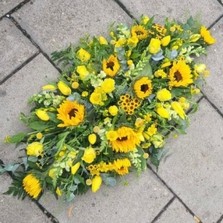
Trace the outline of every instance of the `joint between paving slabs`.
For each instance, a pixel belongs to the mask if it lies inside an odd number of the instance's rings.
[[[223,215],[222,215],[216,223],[222,223],[223,221]]]
[[[215,26],[217,22],[218,24],[219,20],[221,20],[223,18],[223,14],[219,16],[208,28],[209,29],[213,28],[213,26]]]
[[[22,32],[25,37],[29,39],[32,44],[41,52],[44,56],[54,67],[59,73],[62,73],[61,69],[58,67],[56,65],[50,58],[47,54],[47,53],[42,50],[40,46],[36,43],[27,31],[23,28],[22,27],[14,17],[10,15],[7,15],[6,18],[10,19],[17,28]]]
[[[175,196],[173,196],[162,209],[151,222],[151,223],[155,223],[167,209],[173,202],[175,200]]]
[[[153,175],[154,173],[155,175],[162,183],[174,196],[174,198],[178,199],[178,200],[185,208],[193,217],[195,220],[196,218],[197,223],[203,223],[195,214],[184,202],[173,190],[158,174],[156,171],[154,171],[152,167],[147,163],[147,166],[150,171],[152,171]],[[162,214],[165,210],[161,213]],[[156,220],[158,219],[153,219]]]
[[[43,212],[52,223],[59,223],[59,220],[50,213],[45,207],[38,202],[38,200],[30,199],[32,198],[28,197],[32,202],[36,204],[39,209]],[[4,162],[0,159],[0,167],[4,167],[5,166]],[[7,173],[11,178],[12,180],[13,178],[13,176],[11,172],[7,172]]]
[[[223,0],[217,0],[222,6],[223,6]]]
[[[1,85],[5,82],[17,72],[20,70],[30,62],[37,56],[41,53],[39,51],[37,52],[30,57],[25,61],[18,67],[15,69],[8,75],[2,80],[0,81],[0,85]]]

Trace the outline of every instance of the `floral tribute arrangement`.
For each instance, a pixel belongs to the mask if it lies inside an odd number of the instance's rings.
[[[52,54],[52,59],[58,62],[62,67],[63,71],[58,81],[44,86],[41,92],[32,96],[30,102],[34,105],[28,116],[21,114],[21,119],[31,130],[27,133],[20,133],[13,136],[6,137],[6,143],[23,143],[25,154],[21,159],[21,163],[9,164],[2,167],[1,172],[7,171],[12,173],[13,181],[7,193],[23,197],[27,195],[35,199],[39,198],[46,189],[52,191],[56,197],[61,196],[70,201],[78,194],[85,193],[90,187],[94,193],[99,189],[102,182],[113,187],[116,183],[117,176],[124,176],[134,169],[139,173],[146,168],[147,159],[157,167],[163,154],[163,148],[167,134],[172,130],[183,133],[188,124],[187,110],[197,108],[192,96],[200,92],[199,88],[208,72],[205,64],[195,63],[194,58],[204,54],[208,45],[213,44],[215,40],[207,29],[191,17],[186,23],[182,23],[166,19],[164,25],[156,24],[153,19],[143,15],[139,21],[134,23],[131,27],[121,24],[111,27],[109,39],[102,36],[92,38],[88,37],[81,40],[78,46],[70,46],[66,49]]]

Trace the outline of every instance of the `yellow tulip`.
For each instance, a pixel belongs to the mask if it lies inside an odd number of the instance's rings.
[[[43,121],[48,121],[50,118],[46,111],[45,111],[41,109],[37,109],[35,113],[38,117],[40,119]]]
[[[57,85],[59,89],[62,94],[67,96],[71,94],[71,90],[69,86],[62,81],[59,81]]]
[[[102,179],[101,176],[95,176],[92,180],[92,192],[94,192],[94,193],[98,191],[99,190],[102,183]]]
[[[167,46],[170,42],[171,38],[169,34],[168,36],[165,36],[165,37],[161,39],[161,42],[162,46]]]
[[[171,106],[174,110],[180,117],[180,118],[185,119],[186,115],[180,103],[175,101],[171,103]]]
[[[71,173],[74,175],[78,170],[80,166],[80,162],[77,163],[71,167]]]

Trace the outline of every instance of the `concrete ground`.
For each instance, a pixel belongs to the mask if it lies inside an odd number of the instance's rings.
[[[142,14],[155,15],[157,21],[161,21],[166,17],[184,20],[190,16],[198,16],[205,25],[210,28],[217,41],[215,45],[209,48],[207,57],[202,58],[212,71],[199,101],[199,109],[197,113],[191,115],[191,124],[186,134],[176,139],[170,135],[166,146],[169,150],[169,156],[162,161],[158,173],[150,167],[141,177],[137,177],[133,174],[121,179],[119,185],[111,189],[105,186],[96,194],[89,193],[79,197],[73,202],[68,204],[61,201],[56,201],[52,195],[48,193],[36,204],[29,199],[22,201],[0,193],[0,223],[40,223],[44,222],[79,223],[102,223],[106,222],[125,223],[218,223],[223,222],[223,75],[222,57],[223,53],[223,3],[219,0],[191,0],[183,1],[171,0],[167,1],[161,0],[61,0],[0,0],[0,129],[0,158],[6,163],[15,160],[18,155],[18,149],[15,150],[13,145],[3,145],[3,138],[25,128],[18,120],[19,111],[28,112],[27,99],[49,80],[55,80],[60,72],[50,58],[51,52],[67,46],[70,42],[75,43],[86,33],[94,35],[106,33],[109,24],[114,21],[130,23],[132,18],[137,18]],[[4,192],[10,184],[10,177],[3,174],[0,178],[0,192]]]

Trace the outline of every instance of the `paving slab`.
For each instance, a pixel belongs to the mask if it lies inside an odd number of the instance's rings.
[[[211,30],[212,33],[216,39],[217,42],[209,49],[208,50],[208,55],[205,59],[207,60],[205,62],[210,70],[210,75],[207,79],[207,82],[203,90],[204,94],[214,103],[223,114],[223,66],[222,59],[223,39],[223,17]]]
[[[175,139],[170,137],[166,146],[169,150],[169,156],[162,160],[158,173],[165,181],[187,205],[198,217],[200,217],[203,223],[215,223],[223,213],[223,187],[222,189],[223,181],[223,158],[222,154],[223,142],[223,119],[205,99],[200,101],[199,111],[191,116],[191,124],[187,131],[187,134]]]
[[[217,19],[223,13],[223,9],[221,4],[216,0],[215,1],[211,0],[205,0],[205,4],[203,0],[195,0],[179,1],[171,0],[167,1],[163,0],[155,1],[157,0],[136,0],[138,1],[132,0],[120,0],[133,15],[137,18],[144,14],[150,16],[154,16],[158,22],[162,22],[166,17],[178,19],[184,21],[191,16],[197,17],[201,19],[202,23],[209,25]]]
[[[27,104],[29,97],[38,92],[41,88],[41,86],[46,84],[51,81],[56,80],[58,76],[58,72],[44,56],[40,54],[24,67],[10,78],[4,84],[0,85],[0,111],[1,109],[0,124],[1,128],[0,135],[0,156],[2,160],[6,163],[13,160],[17,157],[18,147],[15,151],[15,145],[8,144],[4,144],[3,140],[5,136],[15,134],[21,131],[25,130],[25,126],[19,121],[19,117],[20,111],[28,115],[30,108]]]
[[[189,213],[183,205],[176,199],[170,204],[170,205],[164,213],[157,219],[156,223],[171,223],[175,222],[184,223],[190,223],[194,222],[193,216]]]
[[[134,174],[133,173],[121,179],[115,187],[108,187],[104,185],[101,188],[96,194],[89,191],[85,194],[81,196],[77,196],[73,202],[69,204],[61,200],[56,201],[54,197],[48,193],[43,196],[40,201],[60,222],[67,223],[75,222],[80,223],[92,222],[103,223],[107,222],[126,223],[150,223],[163,207],[173,196],[161,183],[152,172],[148,170],[139,177]],[[125,185],[127,181],[129,185]]]
[[[22,2],[24,0],[1,0],[0,3],[0,17],[2,16],[18,5],[18,4]]]
[[[8,75],[18,67],[24,62],[38,51],[32,44],[15,26],[9,19],[3,19],[0,23],[0,65],[1,63],[0,70],[0,82]]]
[[[6,191],[11,181],[10,177],[6,175],[1,175],[0,178],[0,183],[1,181],[0,188],[0,223],[25,223],[23,222],[32,223],[50,223],[50,221],[34,203],[29,199],[22,200],[18,200],[17,198],[1,194]]]
[[[96,35],[108,33],[107,31],[110,24],[115,21],[120,22],[127,22],[131,21],[127,15],[114,1],[108,0],[84,0],[80,1],[66,0],[67,1],[57,0],[56,5],[54,0],[46,0],[38,1],[34,0],[32,5],[26,5],[19,10],[13,15],[20,24],[32,37],[41,47],[45,51],[49,54],[53,51],[66,47],[71,43],[77,43],[80,37],[84,37],[87,33],[91,35]]]

